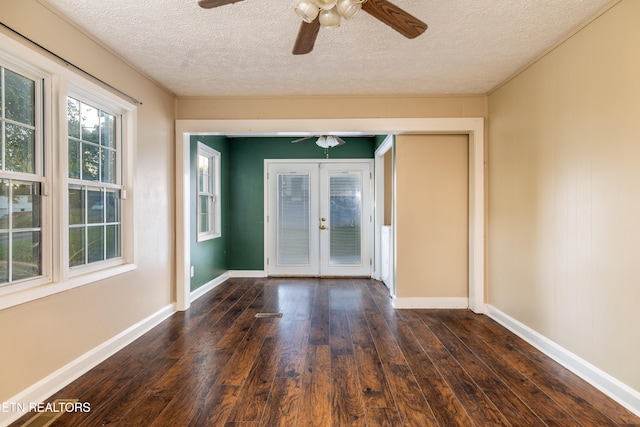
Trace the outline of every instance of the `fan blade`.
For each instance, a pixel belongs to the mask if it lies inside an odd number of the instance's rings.
[[[208,9],[226,5],[241,1],[243,0],[197,0],[199,6],[203,8],[207,8]]]
[[[424,33],[428,27],[426,23],[423,22],[386,0],[367,0],[362,5],[362,9],[377,19],[386,24],[406,37],[412,39]]]
[[[310,137],[305,137],[291,141],[291,143],[296,143],[304,141],[309,139],[316,138],[316,136],[308,136]]]
[[[303,21],[299,29],[299,30],[292,53],[295,55],[298,55],[310,53],[313,49],[320,27],[319,19],[318,21],[317,17],[312,23],[307,23]]]

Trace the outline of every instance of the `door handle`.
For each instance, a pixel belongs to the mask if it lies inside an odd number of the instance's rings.
[[[324,225],[321,225],[319,228],[322,230],[324,230],[328,228]]]

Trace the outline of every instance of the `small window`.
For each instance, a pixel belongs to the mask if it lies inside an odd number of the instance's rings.
[[[220,203],[219,199],[220,179],[220,153],[217,151],[198,141],[197,167],[197,241],[203,241],[221,236],[220,225]]]

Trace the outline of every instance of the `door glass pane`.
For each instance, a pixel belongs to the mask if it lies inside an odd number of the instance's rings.
[[[305,265],[310,263],[310,213],[309,174],[278,174],[277,205],[277,222],[278,226],[277,235],[277,264],[282,265]]]
[[[331,175],[329,184],[330,216],[330,265],[357,265],[361,263],[361,175]]]

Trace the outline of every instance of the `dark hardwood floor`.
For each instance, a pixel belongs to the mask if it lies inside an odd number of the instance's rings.
[[[59,392],[50,399],[75,399],[90,403],[91,412],[66,412],[51,426],[240,426],[422,426],[607,426],[640,425],[640,419],[485,316],[462,310],[394,310],[383,284],[369,279],[231,279],[196,301],[187,312],[178,313]],[[254,318],[257,312],[283,312],[282,318]],[[30,417],[26,416],[13,425],[19,426]]]

